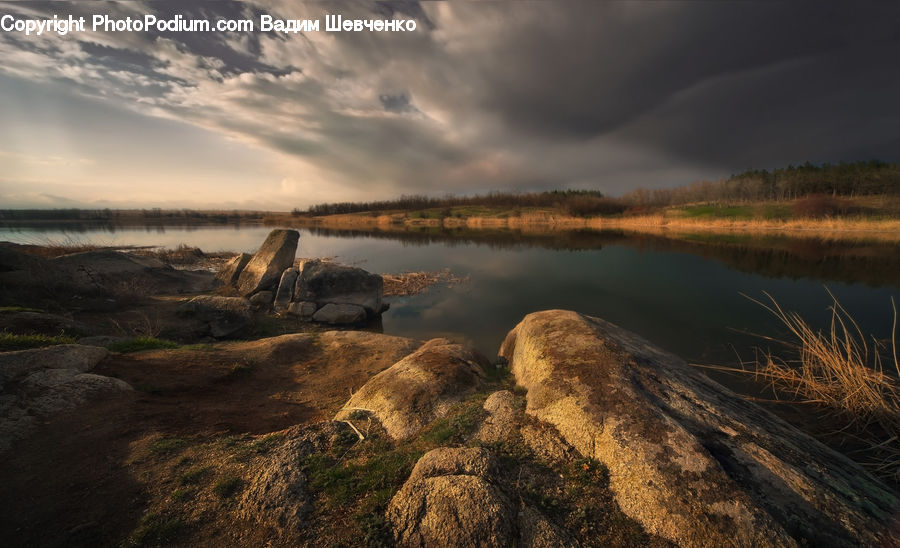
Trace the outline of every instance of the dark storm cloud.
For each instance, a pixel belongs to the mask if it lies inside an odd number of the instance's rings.
[[[4,71],[18,78],[63,82],[86,93],[117,99],[140,113],[182,120],[301,160],[336,185],[364,193],[376,181],[389,192],[434,192],[592,185],[613,193],[637,186],[683,184],[695,178],[721,176],[746,167],[765,167],[808,160],[900,159],[900,30],[900,9],[889,3],[619,2],[434,3],[388,2],[299,3],[262,0],[254,2],[190,2],[69,5],[72,12],[154,13],[161,17],[257,19],[263,13],[286,18],[322,18],[326,12],[364,18],[414,18],[420,27],[414,33],[310,33],[285,36],[272,33],[95,34],[65,41],[1,35]],[[0,11],[38,13],[63,12],[59,4],[14,3]]]
[[[746,155],[744,147],[766,150],[797,143],[791,134],[798,131],[808,140],[801,150],[836,147],[835,127],[849,123],[858,130],[877,130],[868,140],[892,139],[878,123],[878,117],[897,115],[894,97],[900,95],[900,43],[897,28],[899,9],[888,4],[811,4],[707,2],[678,6],[648,2],[636,8],[608,3],[562,5],[573,9],[559,15],[555,7],[543,6],[543,13],[530,17],[517,14],[484,58],[475,60],[484,78],[479,99],[486,109],[500,113],[508,125],[568,140],[624,131],[629,139],[702,160],[728,163],[733,155],[770,163],[764,154]]]

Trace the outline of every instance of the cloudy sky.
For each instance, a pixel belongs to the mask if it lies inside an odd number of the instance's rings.
[[[893,3],[667,2],[297,2],[286,0],[250,2],[0,2],[0,16],[11,13],[16,19],[103,14],[116,18],[150,15],[206,19],[274,17],[320,19],[320,31],[289,35],[259,32],[221,33],[91,32],[35,36],[0,31],[0,207],[247,207],[285,210],[324,201],[390,198],[403,193],[433,194],[591,187],[615,195],[637,187],[675,186],[700,179],[715,179],[749,167],[773,167],[794,163],[867,159],[900,160],[900,10]],[[416,32],[324,32],[325,13],[352,18],[416,19]]]

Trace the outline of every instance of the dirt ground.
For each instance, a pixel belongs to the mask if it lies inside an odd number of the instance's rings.
[[[353,391],[371,377],[416,347],[417,343],[396,337],[354,332],[336,332],[291,335],[252,342],[200,345],[178,349],[110,355],[93,372],[122,379],[135,387],[134,393],[89,403],[43,427],[4,455],[0,473],[0,501],[5,510],[0,515],[0,536],[8,546],[117,545],[139,527],[148,510],[156,484],[173,474],[170,458],[145,458],[171,439],[187,447],[200,447],[230,437],[245,440],[292,426],[331,418]]]

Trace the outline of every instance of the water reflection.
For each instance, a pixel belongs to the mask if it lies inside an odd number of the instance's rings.
[[[379,273],[450,268],[456,275],[469,276],[470,282],[458,286],[437,288],[417,296],[390,299],[392,306],[382,319],[385,333],[422,338],[442,336],[469,340],[487,354],[494,355],[507,332],[528,312],[559,307],[599,316],[631,330],[691,361],[734,364],[736,350],[749,358],[749,349],[761,342],[744,332],[778,335],[777,323],[763,310],[740,295],[771,293],[788,309],[797,310],[821,326],[827,321],[828,296],[821,285],[827,284],[866,331],[887,338],[891,321],[890,296],[900,297],[900,248],[871,242],[833,243],[810,239],[689,236],[678,239],[663,236],[591,231],[545,232],[420,229],[405,231],[315,229],[302,229],[299,256],[327,256]],[[207,250],[254,251],[272,227],[247,225],[195,226],[93,227],[77,232],[56,229],[0,228],[0,239],[24,243],[73,240],[111,245],[159,245],[171,247],[183,243]]]

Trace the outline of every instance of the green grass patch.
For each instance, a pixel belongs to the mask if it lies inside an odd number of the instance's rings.
[[[267,452],[284,440],[285,436],[283,433],[273,433],[256,440],[249,444],[249,449],[254,452],[262,454]]]
[[[151,443],[150,448],[150,453],[157,455],[164,455],[176,453],[185,447],[187,443],[187,441],[181,438],[161,438]]]
[[[177,517],[161,515],[156,513],[148,513],[141,521],[141,525],[133,535],[123,544],[126,546],[141,546],[164,545],[169,543],[175,539],[183,525],[181,518]]]
[[[24,335],[13,334],[4,332],[0,334],[0,351],[10,351],[44,347],[63,344],[72,344],[76,342],[75,338],[61,335],[53,336],[40,334]]]
[[[112,351],[122,353],[129,353],[147,350],[164,349],[172,349],[180,347],[177,343],[164,339],[160,339],[153,337],[139,337],[130,340],[118,342],[110,344],[107,348]]]
[[[181,487],[174,490],[171,495],[172,499],[176,501],[181,502],[185,501],[191,498],[193,494],[193,490],[187,487]]]
[[[17,306],[0,306],[0,313],[30,312],[37,313],[43,312],[43,310],[38,309],[29,307]]]
[[[246,360],[239,362],[235,362],[229,369],[227,376],[231,378],[238,378],[250,375],[254,369],[255,365],[253,361]]]
[[[209,465],[205,465],[186,470],[178,475],[178,481],[179,485],[194,485],[199,484],[201,479],[212,471],[213,467]]]
[[[236,476],[226,476],[216,483],[213,489],[214,492],[219,498],[224,499],[230,498],[238,492],[242,484],[241,478]]]

